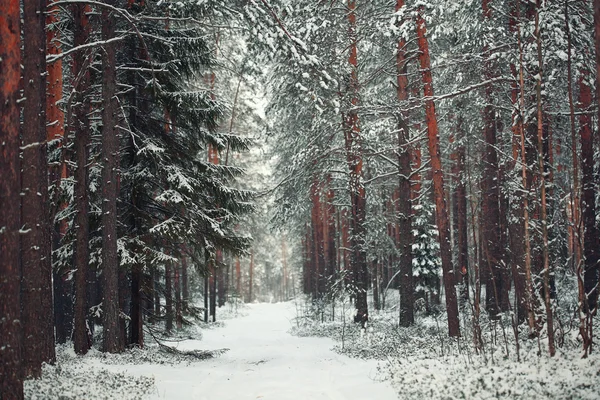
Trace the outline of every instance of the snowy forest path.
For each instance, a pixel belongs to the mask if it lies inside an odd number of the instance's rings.
[[[294,337],[288,333],[295,311],[292,303],[273,304],[254,304],[249,306],[248,315],[225,321],[225,326],[203,331],[204,338],[200,341],[181,342],[178,348],[184,350],[229,348],[228,352],[214,359],[185,366],[153,366],[151,372],[156,380],[157,391],[152,395],[152,399],[185,399],[236,400],[254,399],[275,400],[391,400],[399,397],[388,383],[376,381],[377,361],[353,359],[336,353],[331,350],[334,343],[330,338]]]

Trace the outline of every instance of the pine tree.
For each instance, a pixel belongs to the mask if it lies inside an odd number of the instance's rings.
[[[21,319],[21,309],[20,234],[21,224],[20,201],[20,176],[21,164],[19,156],[20,149],[19,128],[19,105],[18,107],[21,57],[20,8],[17,0],[2,0],[0,4],[0,56],[3,66],[0,70],[0,137],[1,145],[0,169],[3,177],[0,181],[0,250],[2,254],[0,258],[0,341],[2,345],[0,349],[0,397],[5,398],[23,399],[22,338],[22,325],[14,322]]]

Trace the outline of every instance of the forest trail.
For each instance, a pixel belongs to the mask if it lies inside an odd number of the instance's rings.
[[[150,399],[242,400],[251,399],[278,400],[390,400],[399,398],[389,384],[376,381],[377,362],[349,358],[332,351],[333,341],[326,338],[300,338],[288,334],[295,311],[292,303],[274,304],[250,304],[247,316],[225,321],[225,327],[202,331],[204,336],[201,341],[187,341],[179,344],[178,349],[210,349],[229,348],[228,352],[215,359],[190,365],[172,366],[143,365],[129,368],[129,373],[155,376],[157,389]]]

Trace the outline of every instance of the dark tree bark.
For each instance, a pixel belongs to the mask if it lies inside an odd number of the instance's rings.
[[[209,271],[205,273],[204,280],[204,291],[203,295],[204,305],[204,322],[208,324],[209,318],[209,275],[207,274],[211,273]]]
[[[585,254],[585,288],[588,298],[588,309],[593,310],[597,309],[598,293],[597,287],[599,280],[599,264],[600,255],[597,247],[599,234],[597,230],[592,228],[593,223],[588,219],[592,218],[592,210],[587,210],[588,215],[582,218],[585,230],[590,232],[588,238],[584,232],[584,250],[589,253]],[[594,18],[595,45],[596,61],[596,102],[600,105],[600,5],[600,0],[593,0]],[[594,191],[590,181],[584,180],[582,175],[582,184],[583,191],[582,200],[588,207],[592,207],[593,196],[586,191]],[[582,161],[582,173],[583,175],[583,163],[585,162],[593,164],[593,146],[585,151],[589,152]],[[598,108],[598,116],[600,119],[600,108]],[[586,246],[589,250],[585,250]]]
[[[443,275],[443,281],[446,294],[446,309],[448,316],[448,325],[449,335],[453,337],[460,336],[460,332],[457,297],[455,287],[456,280],[454,274],[450,244],[450,234],[443,175],[440,152],[440,145],[437,118],[433,97],[434,93],[432,79],[428,40],[426,36],[426,25],[423,14],[424,7],[420,6],[416,18],[420,65],[421,69],[425,96],[428,100],[425,103],[426,118],[428,133],[428,146],[433,177],[434,196],[436,207],[436,221],[439,236]]]
[[[87,282],[89,259],[89,219],[88,178],[89,174],[87,165],[89,156],[90,130],[88,115],[91,107],[89,102],[90,74],[85,65],[85,54],[81,52],[76,52],[73,58],[72,70],[74,78],[73,86],[79,98],[75,100],[80,104],[74,110],[74,120],[71,122],[74,128],[76,165],[74,194],[77,212],[75,218],[76,239],[74,260],[75,276],[74,334],[74,346],[76,354],[86,354],[90,346],[86,324],[87,308]],[[89,19],[87,15],[89,8],[83,5],[74,5],[72,8],[74,24],[74,45],[78,46],[87,43],[89,35]]]
[[[173,313],[173,267],[170,261],[167,261],[165,268],[165,317],[166,323],[165,327],[166,331],[170,333],[173,329],[174,316]]]
[[[0,170],[2,174],[0,181],[0,241],[0,313],[0,390],[0,398],[23,400],[22,339],[22,326],[14,321],[21,321],[21,304],[20,231],[21,225],[20,202],[20,178],[21,164],[19,155],[20,151],[19,128],[20,112],[18,107],[21,56],[20,13],[19,0],[0,0],[0,57],[2,64],[0,71]]]
[[[186,313],[188,312],[189,298],[189,284],[188,271],[187,258],[182,256],[181,265],[181,274],[182,296],[182,302],[183,312]]]
[[[118,110],[116,98],[116,49],[113,43],[104,46],[102,54],[102,92],[103,100],[102,123],[102,160],[103,164],[102,173],[102,257],[103,279],[103,300],[102,304],[103,314],[104,338],[103,350],[112,353],[117,353],[123,350],[122,345],[119,318],[119,287],[118,283],[119,271],[119,263],[117,251],[117,224],[118,166],[119,138],[117,128],[117,122]],[[115,36],[115,22],[114,15],[105,8],[102,12],[102,40],[109,40]],[[106,3],[113,6],[117,5],[116,0],[107,0]]]
[[[400,250],[399,264],[400,268],[400,306],[399,325],[405,327],[414,324],[414,290],[412,264],[412,246],[413,242],[412,225],[411,176],[412,172],[411,165],[411,157],[409,145],[410,141],[410,136],[406,112],[398,116],[398,138],[399,194],[397,202],[398,214],[398,231],[399,235],[398,246]],[[402,38],[397,44],[396,66],[397,78],[397,97],[400,103],[408,100],[408,84],[406,50],[406,41]],[[396,11],[404,7],[404,0],[397,0]]]
[[[483,112],[485,149],[484,147],[483,162],[484,166],[482,188],[482,211],[485,216],[482,221],[483,238],[482,243],[485,266],[488,270],[486,285],[486,307],[491,318],[495,319],[499,318],[499,313],[509,309],[508,289],[506,285],[506,267],[504,263],[503,247],[500,240],[501,236],[500,206],[499,167],[497,147],[497,124],[496,111],[493,105],[493,93],[491,84],[485,87],[485,106]],[[484,21],[491,22],[492,16],[491,0],[483,0],[482,5]],[[492,63],[488,58],[484,63],[484,73],[486,81],[493,78],[495,74]],[[490,52],[487,44],[483,48],[484,53]]]
[[[461,299],[463,303],[469,298],[469,264],[468,241],[467,202],[467,194],[464,175],[465,171],[465,163],[466,155],[465,148],[462,142],[465,136],[463,116],[459,115],[457,119],[456,132],[457,130],[457,149],[456,149],[453,169],[454,187],[454,209],[453,218],[455,223],[457,255],[457,270],[460,275],[460,283],[462,284]]]
[[[216,272],[217,274],[217,292],[218,296],[217,303],[218,307],[221,307],[225,305],[226,301],[225,279],[224,272],[225,267],[223,263],[223,252],[219,249],[217,252],[217,263],[218,267]]]
[[[176,264],[174,267],[174,277],[175,299],[175,320],[177,329],[181,331],[183,324],[182,303],[181,292],[180,265]]]
[[[131,307],[129,340],[129,344],[136,345],[140,347],[144,347],[143,320],[143,315],[142,306],[143,302],[142,289],[142,285],[144,278],[144,268],[142,263],[136,263],[132,266],[131,279]]]
[[[23,348],[24,371],[26,376],[40,377],[42,362],[53,362],[55,358],[54,345],[52,294],[51,240],[48,201],[47,148],[45,144],[46,136],[46,63],[45,0],[32,0],[24,3],[23,12],[23,58],[24,106],[23,110],[22,143],[22,224],[27,233],[22,236],[22,317],[24,341]]]

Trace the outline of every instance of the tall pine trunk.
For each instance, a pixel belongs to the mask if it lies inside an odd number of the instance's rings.
[[[19,130],[20,113],[18,103],[20,96],[19,90],[21,57],[20,11],[19,0],[0,0],[0,57],[2,64],[0,71],[0,144],[0,170],[2,174],[0,181],[0,226],[4,228],[0,230],[0,305],[0,382],[0,398],[23,400],[22,341],[22,325],[14,322],[21,320],[21,275],[20,242],[21,217],[20,210],[20,172],[21,168]]]
[[[411,164],[410,137],[407,113],[399,113],[398,118],[398,139],[399,193],[397,202],[398,212],[398,228],[399,237],[398,246],[400,250],[399,262],[400,270],[400,306],[399,325],[405,327],[414,324],[414,290],[412,264],[413,260],[412,253],[413,236],[412,229],[411,173],[412,175]],[[402,38],[397,42],[396,67],[397,97],[401,107],[403,102],[408,101],[408,82],[406,52],[406,41]],[[397,0],[396,7],[396,13],[404,7],[404,0]]]
[[[72,70],[73,76],[73,85],[77,98],[73,121],[69,121],[73,127],[75,138],[75,154],[76,162],[74,195],[76,207],[75,225],[76,237],[74,260],[75,278],[74,333],[74,346],[76,354],[86,354],[90,345],[86,326],[87,306],[87,282],[89,259],[89,209],[88,186],[89,174],[88,169],[89,147],[91,134],[88,115],[91,109],[89,100],[90,76],[85,60],[85,52],[76,52],[73,58]],[[88,16],[89,8],[84,5],[72,5],[74,25],[74,45],[78,46],[87,43],[90,29]]]
[[[503,260],[500,225],[500,191],[498,175],[499,169],[497,146],[497,125],[496,112],[492,102],[492,85],[487,85],[485,89],[485,106],[483,111],[484,123],[484,135],[485,145],[483,159],[484,166],[482,188],[482,211],[485,216],[482,222],[482,239],[483,254],[487,270],[486,295],[487,299],[486,306],[488,312],[493,319],[499,318],[499,312],[508,310],[508,289],[505,284],[506,280],[504,276],[505,266]],[[489,23],[492,18],[491,0],[483,0],[482,5],[484,21]],[[484,63],[484,71],[485,79],[492,79],[494,75],[492,62],[487,58]],[[489,47],[486,43],[483,50],[484,54],[489,52]]]
[[[457,260],[457,269],[460,274],[460,283],[462,284],[461,299],[461,306],[469,297],[469,268],[467,206],[467,197],[466,186],[464,182],[465,160],[466,157],[465,148],[462,142],[465,140],[464,123],[461,109],[458,114],[456,125],[457,138],[456,136],[457,147],[455,153],[453,169],[454,189],[453,197],[454,207],[453,217],[456,234]]]
[[[22,143],[22,223],[25,233],[22,238],[22,319],[24,340],[23,345],[24,372],[26,376],[41,376],[41,362],[54,362],[54,343],[52,291],[51,240],[48,200],[47,150],[46,143],[46,63],[45,0],[32,0],[24,3],[23,12],[23,62],[24,106],[23,110]]]
[[[366,193],[363,181],[362,139],[358,113],[359,99],[358,58],[358,46],[356,12],[356,0],[348,0],[347,5],[348,10],[349,38],[350,43],[348,60],[351,70],[349,81],[348,94],[350,99],[344,124],[345,144],[347,162],[349,169],[349,187],[351,206],[350,225],[351,229],[350,242],[351,255],[350,260],[352,291],[355,297],[355,306],[356,310],[355,321],[364,327],[368,320],[367,294],[369,275],[364,241],[366,232],[365,226],[366,210]]]
[[[102,93],[103,99],[102,122],[102,160],[103,164],[102,173],[102,247],[103,291],[103,300],[102,304],[103,314],[104,342],[103,347],[104,351],[115,353],[122,352],[122,348],[119,318],[119,292],[118,288],[119,264],[117,249],[117,203],[118,187],[117,176],[119,165],[118,159],[119,147],[119,137],[117,129],[117,121],[118,111],[116,95],[117,84],[116,77],[116,49],[114,44],[106,44],[102,53]],[[106,41],[114,37],[115,33],[115,18],[109,10],[105,9],[102,12],[102,39]],[[117,5],[116,0],[109,0],[105,3],[113,6]]]
[[[550,272],[549,249],[547,205],[546,171],[544,156],[544,140],[542,87],[543,71],[543,63],[541,31],[539,17],[541,5],[541,0],[538,0],[535,18],[535,29],[537,50],[538,72],[536,76],[537,120],[537,136],[538,158],[538,164],[541,182],[541,215],[543,266],[543,286],[544,300],[546,311],[546,321],[547,327],[549,352],[550,356],[555,356],[554,328],[553,327],[553,313],[551,301],[550,286]]]
[[[460,330],[457,297],[455,287],[456,280],[454,274],[450,242],[449,220],[448,216],[440,151],[440,140],[435,105],[433,98],[434,94],[428,40],[426,36],[426,25],[424,17],[424,7],[420,6],[416,18],[419,59],[424,89],[426,118],[428,137],[428,147],[433,178],[434,199],[436,206],[436,221],[439,236],[443,275],[443,281],[446,294],[446,309],[448,316],[448,332],[451,337],[460,336]]]

